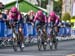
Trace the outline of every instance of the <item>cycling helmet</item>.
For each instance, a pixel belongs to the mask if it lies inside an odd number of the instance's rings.
[[[40,9],[37,13],[38,16],[42,16],[43,14],[43,13]]]
[[[12,7],[11,10],[11,12],[15,12],[13,13],[18,12],[18,9],[16,7]]]
[[[51,11],[49,15],[52,17],[55,17],[56,15],[56,13],[52,11],[52,13]]]

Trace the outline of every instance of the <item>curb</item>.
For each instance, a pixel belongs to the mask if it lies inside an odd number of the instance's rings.
[[[59,40],[58,38],[58,42],[70,41],[75,40],[75,36],[74,38],[64,38],[66,37],[62,38]],[[29,47],[32,46],[37,45],[37,43],[27,43],[26,42],[25,47]],[[12,48],[12,46],[7,46],[3,47],[4,46],[0,47],[0,49],[7,48]]]
[[[68,39],[66,40],[57,40],[60,42],[66,41],[70,41],[75,40],[75,39]]]

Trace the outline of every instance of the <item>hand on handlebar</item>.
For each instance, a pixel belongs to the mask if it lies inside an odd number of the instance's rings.
[[[34,27],[34,23],[31,23],[33,27]]]

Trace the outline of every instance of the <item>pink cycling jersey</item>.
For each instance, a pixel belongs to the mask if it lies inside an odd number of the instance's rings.
[[[58,23],[60,21],[58,16],[56,16],[52,19],[50,16],[48,19],[48,23],[50,23],[52,21],[56,23]]]
[[[14,19],[19,20],[23,17],[22,16],[20,12],[17,12],[15,16],[13,15],[11,11],[10,10],[8,17],[9,20],[16,20]]]
[[[34,18],[34,22],[37,20],[43,22],[47,23],[45,22],[47,22],[47,17],[44,15],[43,14],[41,19],[40,20],[38,15],[37,12]]]

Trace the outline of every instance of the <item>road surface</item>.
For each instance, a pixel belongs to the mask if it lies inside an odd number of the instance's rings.
[[[38,51],[37,46],[27,47],[24,48],[24,52],[20,52],[19,50],[16,52],[14,52],[12,48],[8,48],[0,49],[0,56],[66,56],[70,55],[71,56],[73,54],[75,54],[75,40],[70,41],[72,40],[68,41],[59,42],[58,46],[58,50],[51,50],[53,51],[49,50],[48,51],[49,48],[47,50],[47,51]]]

